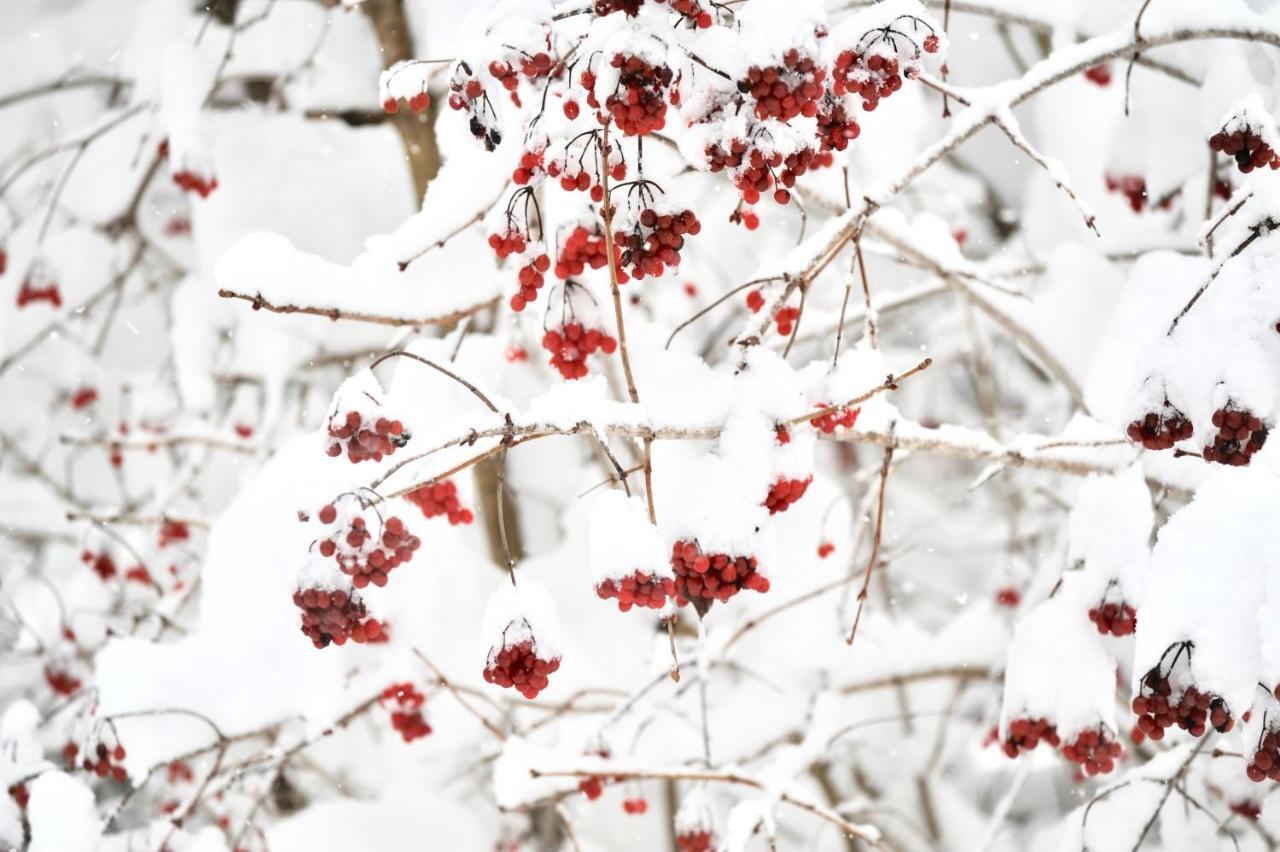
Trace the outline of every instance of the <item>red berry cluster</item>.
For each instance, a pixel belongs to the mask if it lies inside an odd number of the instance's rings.
[[[1062,754],[1070,762],[1079,764],[1085,775],[1090,777],[1111,772],[1115,766],[1115,762],[1123,755],[1123,749],[1120,743],[1115,740],[1105,727],[1080,732],[1074,740],[1063,746]]]
[[[823,99],[816,115],[818,137],[822,150],[827,151],[833,150],[844,151],[852,140],[857,138],[860,132],[860,127],[855,119],[848,112],[844,100],[828,96]]]
[[[681,832],[676,835],[676,844],[679,852],[715,852],[715,836],[710,830],[698,830]]]
[[[837,55],[833,71],[833,87],[836,94],[853,94],[862,97],[864,109],[870,111],[875,109],[880,99],[889,97],[902,86],[904,75],[909,79],[917,75],[919,70],[918,65],[910,64],[902,72],[898,57],[874,53],[869,55],[852,51],[843,51]]]
[[[827,558],[835,549],[835,545],[828,541],[821,541],[817,549],[817,554],[819,558]]]
[[[773,483],[766,497],[764,504],[771,515],[785,511],[805,494],[812,480],[812,476],[802,480],[782,477]]]
[[[400,420],[379,417],[371,423],[363,419],[360,412],[352,410],[345,413],[336,413],[329,418],[327,431],[330,438],[327,452],[329,456],[336,457],[343,454],[344,448],[349,461],[356,463],[368,460],[381,461],[384,455],[390,456],[396,449],[407,445],[410,435]]]
[[[332,643],[342,645],[349,639],[358,644],[376,641],[382,632],[382,626],[378,620],[369,617],[364,603],[357,595],[341,590],[333,590],[314,587],[294,591],[293,601],[302,611],[302,632],[312,640],[316,648],[323,648]]]
[[[207,178],[188,170],[173,172],[172,177],[173,182],[185,192],[194,192],[204,199],[218,187],[217,177],[211,176]]]
[[[1194,431],[1192,425],[1182,412],[1175,408],[1166,400],[1160,412],[1148,412],[1141,418],[1130,423],[1126,431],[1129,438],[1150,450],[1163,450],[1171,448],[1176,442],[1191,438]]]
[[[98,393],[94,387],[85,386],[80,388],[73,392],[69,400],[71,407],[75,410],[82,410],[95,403],[98,399]]]
[[[1014,608],[1020,604],[1021,598],[1021,593],[1016,587],[1008,586],[997,590],[995,598],[997,604],[1005,607]]]
[[[520,255],[526,252],[529,242],[527,236],[517,228],[510,228],[502,233],[494,233],[490,234],[487,241],[498,259],[501,260],[513,255]]]
[[[1260,803],[1250,800],[1241,800],[1230,803],[1229,808],[1233,814],[1240,816],[1245,819],[1256,822],[1260,818],[1262,811]]]
[[[561,187],[565,192],[580,191],[588,192],[591,200],[597,203],[603,201],[603,187],[594,172],[584,167],[581,163],[566,156],[563,161],[555,160],[548,164],[547,171],[550,176],[559,178]],[[621,182],[626,176],[627,171],[625,163],[619,161],[609,165],[609,174],[611,179]]]
[[[601,776],[588,776],[579,780],[578,784],[578,788],[589,801],[595,801],[603,794],[604,780]]]
[[[16,783],[8,787],[7,791],[10,796],[15,802],[19,808],[25,810],[29,801],[29,792],[25,784],[21,783]]]
[[[1248,464],[1251,458],[1265,443],[1268,433],[1266,424],[1247,410],[1239,410],[1229,403],[1213,413],[1211,422],[1219,431],[1203,449],[1202,454],[1205,461],[1234,466],[1243,466]]]
[[[350,526],[345,532],[338,530],[330,537],[319,541],[318,552],[326,558],[333,557],[343,572],[351,577],[355,588],[363,588],[371,582],[378,587],[385,586],[390,572],[401,564],[411,560],[414,552],[421,546],[421,540],[409,532],[402,520],[392,515],[382,525],[381,535],[375,539],[363,517],[351,518]],[[331,504],[323,507],[317,515],[322,523],[331,524],[336,520],[336,508]]]
[[[542,175],[547,173],[544,162],[545,152],[545,146],[527,149],[522,152],[519,163],[512,173],[512,179],[515,184],[523,186],[529,184]]]
[[[740,203],[729,216],[729,221],[734,224],[740,224],[749,231],[754,231],[760,226],[759,217],[751,207],[745,205],[745,203]]]
[[[389,686],[383,690],[378,702],[385,708],[389,708],[392,725],[406,743],[426,736],[432,733],[432,728],[425,720],[422,711],[426,696],[416,690],[412,683],[398,683]]]
[[[1202,736],[1209,725],[1222,734],[1232,729],[1234,721],[1223,699],[1210,693],[1201,692],[1193,686],[1188,687],[1178,698],[1175,704],[1172,698],[1172,688],[1167,674],[1162,674],[1158,665],[1143,676],[1139,696],[1133,698],[1132,709],[1138,717],[1137,726],[1142,733],[1154,740],[1163,739],[1165,729],[1175,725],[1197,737]]]
[[[426,111],[430,105],[430,95],[424,90],[406,99],[408,108],[413,112],[418,113]],[[383,110],[389,114],[394,114],[398,112],[398,99],[394,97],[387,97],[382,104]]]
[[[1060,739],[1055,725],[1043,718],[1019,718],[1010,722],[1007,735],[1001,747],[1008,757],[1013,758],[1024,752],[1034,750],[1041,741],[1047,742],[1054,749],[1060,745]]]
[[[1246,766],[1246,775],[1252,782],[1259,783],[1268,779],[1275,780],[1280,780],[1280,735],[1275,731],[1267,731],[1262,737],[1256,750]]]
[[[615,91],[606,98],[605,106],[619,129],[627,136],[642,135],[664,129],[667,106],[665,92],[672,79],[672,71],[666,65],[654,66],[639,56],[615,53],[609,64],[619,72],[619,80]]]
[[[650,207],[645,207],[634,220],[634,225],[629,229],[614,231],[615,246],[621,251],[620,262],[630,276],[639,280],[647,276],[660,277],[667,267],[675,268],[679,266],[685,235],[694,236],[700,232],[702,226],[693,211],[686,209],[662,214]]]
[[[779,335],[784,336],[790,335],[794,329],[795,322],[799,319],[799,309],[791,306],[783,306],[775,315],[774,321]],[[748,292],[746,299],[747,306],[752,313],[757,313],[765,306],[765,298],[759,289]]]
[[[405,495],[406,499],[418,507],[426,518],[446,515],[451,525],[470,524],[475,519],[472,510],[462,506],[458,498],[456,483],[448,479],[425,485]]]
[[[726,554],[704,554],[695,541],[677,541],[672,549],[671,564],[675,574],[676,601],[680,606],[689,601],[702,614],[716,601],[726,602],[744,588],[764,594],[771,587],[768,579],[757,572],[757,559],[753,556],[733,556]]]
[[[559,669],[560,658],[547,659],[540,657],[533,639],[526,639],[508,646],[504,638],[502,648],[491,648],[483,674],[485,681],[506,688],[515,688],[527,699],[534,699],[548,684],[549,676]]]
[[[626,814],[633,815],[643,815],[647,810],[647,801],[642,797],[637,798],[627,798],[622,801],[623,809]]]
[[[566,379],[572,380],[584,377],[589,373],[586,358],[598,350],[609,356],[617,349],[617,340],[600,329],[585,329],[580,322],[568,322],[559,330],[553,329],[546,331],[542,339],[542,345],[551,355],[550,364]]]
[[[672,9],[697,28],[706,29],[711,27],[713,23],[712,14],[705,8],[700,0],[671,0]]]
[[[86,756],[81,762],[81,766],[84,770],[92,772],[100,778],[105,778],[109,776],[115,781],[123,783],[127,779],[127,774],[122,763],[126,756],[126,751],[122,745],[118,743],[113,747],[108,747],[105,743],[99,742],[96,746],[93,753],[94,757]]]
[[[449,84],[450,92],[448,103],[451,109],[468,113],[468,128],[473,137],[482,143],[487,151],[494,151],[501,142],[502,137],[496,125],[496,115],[488,101],[484,86],[465,63],[459,62],[454,65]]]
[[[597,269],[605,267],[608,261],[604,234],[597,229],[578,225],[569,234],[562,244],[554,269],[556,276],[562,280],[581,275],[586,268]],[[618,268],[619,282],[624,283],[629,279],[624,270]],[[620,249],[615,245],[615,263],[620,259]]]
[[[544,252],[531,257],[518,269],[517,278],[520,290],[510,298],[510,306],[514,312],[520,312],[530,303],[536,300],[538,293],[545,281],[544,274],[550,267],[549,257]]]
[[[1138,214],[1146,209],[1149,199],[1145,178],[1139,175],[1124,175],[1118,176],[1107,174],[1104,179],[1107,192],[1117,192],[1124,195],[1132,211]],[[1169,195],[1159,201],[1156,209],[1169,210],[1173,205],[1173,196]]]
[[[1105,63],[1088,68],[1084,73],[1085,78],[1091,82],[1101,87],[1106,87],[1112,82],[1112,73],[1109,65]]]
[[[45,679],[49,687],[56,695],[69,696],[78,692],[82,685],[82,681],[66,671],[54,668],[46,665],[43,671]]]
[[[159,534],[158,547],[163,548],[177,541],[185,541],[190,539],[190,530],[187,522],[165,518],[162,522]]]
[[[95,553],[89,550],[84,550],[81,554],[81,561],[90,566],[104,583],[117,575],[117,567],[112,558],[106,551]]]
[[[1248,173],[1255,169],[1269,167],[1273,170],[1280,169],[1280,154],[1264,141],[1260,135],[1246,125],[1242,128],[1228,133],[1225,129],[1211,136],[1208,143],[1212,150],[1233,157],[1240,172]]]
[[[1114,636],[1119,637],[1133,634],[1136,628],[1136,610],[1126,603],[1105,602],[1089,609],[1088,614],[1089,619],[1094,623],[1099,633],[1104,635],[1109,633]]]
[[[125,580],[138,583],[142,585],[154,585],[154,582],[148,570],[142,565],[137,565],[126,570],[124,576]]]
[[[755,100],[755,114],[758,119],[774,118],[785,122],[797,116],[813,117],[817,112],[819,98],[823,95],[826,72],[811,56],[804,55],[794,47],[784,53],[781,65],[752,66],[748,69],[746,78],[738,82],[738,90],[745,94],[749,93]]]
[[[17,307],[22,308],[30,304],[45,301],[49,302],[52,307],[59,309],[62,305],[62,299],[58,285],[52,282],[42,286],[36,286],[29,279],[23,281],[16,298]]]
[[[861,408],[850,406],[846,406],[811,419],[811,424],[825,434],[833,434],[838,427],[852,428],[855,424]],[[820,402],[815,406],[819,411],[830,407],[830,403]]]
[[[641,571],[637,571],[632,575],[618,579],[605,579],[595,586],[597,594],[603,600],[617,598],[619,611],[625,612],[636,606],[643,608],[660,609],[665,605],[668,598],[676,596],[675,581],[670,578],[663,578]]]
[[[733,175],[734,182],[746,204],[756,204],[763,193],[774,187],[773,198],[780,205],[790,201],[790,188],[794,186],[797,178],[812,169],[831,164],[811,147],[801,147],[786,156],[776,150],[767,152],[742,139],[735,138],[729,142],[727,152],[719,142],[708,146],[704,150],[710,172],[729,170]]]

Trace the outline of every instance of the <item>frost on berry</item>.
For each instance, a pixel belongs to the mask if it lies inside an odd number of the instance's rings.
[[[371,584],[380,587],[386,584],[391,571],[402,564],[411,561],[422,541],[408,529],[403,520],[396,516],[382,514],[373,507],[365,510],[355,495],[345,495],[334,502],[323,506],[316,514],[316,520],[324,530],[314,546],[319,557],[332,558],[342,573],[350,577],[354,587],[359,589]]]
[[[544,589],[531,581],[519,578],[517,585],[504,584],[489,600],[484,619],[483,631],[490,644],[482,674],[486,682],[505,688],[513,688],[527,699],[533,699],[548,686],[550,676],[560,668],[561,657],[559,626],[555,616],[552,600]]]
[[[705,789],[701,787],[696,787],[685,794],[674,818],[673,824],[678,852],[714,852],[718,843],[714,821],[714,813]]]
[[[658,610],[663,608],[669,599],[675,597],[675,576],[657,530],[649,521],[646,509],[640,497],[627,497],[619,489],[602,494],[593,509],[590,522],[589,555],[597,595],[603,600],[616,599],[619,611],[625,612],[634,607]]]
[[[604,107],[618,129],[626,136],[646,135],[664,128],[667,108],[667,90],[673,79],[672,71],[665,63],[665,52],[660,41],[656,39],[634,39],[628,35],[625,45],[606,54],[607,59],[602,64],[594,92],[606,91]]]
[[[446,516],[451,525],[470,524],[475,518],[472,510],[463,506],[458,498],[457,485],[450,478],[425,485],[405,495],[405,499],[417,506],[427,519],[442,515]]]
[[[432,733],[432,728],[426,721],[423,714],[425,696],[415,688],[412,683],[405,682],[392,684],[385,688],[379,698],[379,704],[388,711],[392,727],[406,743],[425,737]]]
[[[45,264],[38,261],[31,265],[23,279],[16,297],[17,308],[24,308],[32,304],[45,303],[56,309],[62,307],[63,301],[58,282]]]
[[[676,601],[680,606],[690,602],[700,614],[704,614],[715,601],[725,602],[744,589],[764,593],[770,589],[769,579],[758,571],[758,561],[754,555],[704,552],[696,540],[681,540],[672,545],[670,564],[675,576]]]
[[[382,389],[370,370],[363,370],[344,381],[335,394],[326,421],[327,454],[334,457],[345,455],[353,464],[369,460],[380,461],[408,443],[410,434],[403,424],[384,404]]]
[[[620,251],[619,262],[631,278],[661,277],[668,268],[674,269],[679,266],[686,236],[695,236],[701,231],[701,224],[694,212],[658,194],[650,183],[640,182],[628,188],[626,203],[618,210],[613,219],[615,245]]]
[[[944,53],[943,35],[925,18],[923,7],[916,6],[915,13],[892,16],[874,8],[845,22],[832,33],[831,40],[835,57],[832,72],[832,85],[836,95],[847,94],[861,97],[864,110],[874,110],[882,99],[890,97],[902,87],[904,80],[916,79],[923,69],[924,55]],[[886,8],[892,11],[901,9],[901,4]]]
[[[1130,439],[1150,450],[1162,450],[1172,448],[1175,443],[1192,437],[1194,430],[1191,423],[1182,412],[1172,405],[1166,397],[1158,411],[1148,411],[1128,425],[1126,433]]]
[[[1272,170],[1280,169],[1280,138],[1274,120],[1266,109],[1261,96],[1255,93],[1248,96],[1240,102],[1224,121],[1220,130],[1210,137],[1209,146],[1213,151],[1222,153],[1232,158],[1241,173],[1248,173],[1256,169],[1268,168]]]
[[[1264,444],[1268,436],[1269,425],[1249,411],[1229,401],[1214,412],[1211,418],[1212,425],[1217,431],[1211,438],[1211,442],[1202,449],[1204,461],[1233,466],[1246,466],[1252,457]]]
[[[1210,726],[1222,734],[1234,728],[1235,722],[1224,700],[1211,692],[1199,690],[1191,681],[1190,659],[1194,649],[1194,643],[1184,641],[1168,646],[1157,665],[1144,674],[1140,680],[1138,694],[1132,701],[1132,710],[1138,717],[1138,727],[1144,735],[1154,740],[1162,740],[1165,730],[1175,725],[1193,736],[1202,736]]]

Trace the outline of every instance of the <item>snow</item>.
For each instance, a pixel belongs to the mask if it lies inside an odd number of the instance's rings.
[[[91,852],[98,847],[100,834],[99,823],[92,790],[80,780],[63,772],[51,771],[40,775],[30,786],[30,800],[26,814],[31,826],[31,842],[29,848],[34,852]]]

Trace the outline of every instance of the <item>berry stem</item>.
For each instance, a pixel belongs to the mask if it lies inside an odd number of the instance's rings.
[[[605,250],[618,337],[618,345],[629,397],[632,403],[638,405],[639,398],[631,363],[625,327],[614,246],[612,221],[614,209],[610,194],[608,161],[610,149],[609,132],[611,123],[606,122],[602,129],[600,150],[604,165],[600,170],[601,185],[603,190],[602,215],[604,227]],[[656,512],[653,498],[651,453],[652,437],[645,437],[643,441],[644,455],[644,476],[648,512],[650,523],[656,525]]]
[[[443,374],[466,388],[494,413],[499,413],[497,408],[488,397],[472,384],[448,369],[432,361],[405,350],[392,350],[380,356],[370,365],[369,369],[371,370],[390,358],[398,356],[405,357],[425,365]]]
[[[857,597],[858,603],[854,620],[846,644],[851,646],[854,641],[867,598],[872,571],[877,560],[882,538],[886,485],[894,449],[892,445],[885,449],[879,477],[879,487],[877,513],[871,549],[864,574],[862,586]]]

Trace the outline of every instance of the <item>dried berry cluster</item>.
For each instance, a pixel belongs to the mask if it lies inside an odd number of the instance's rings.
[[[803,497],[813,478],[798,479],[781,477],[772,484],[764,502],[765,506],[771,515],[785,511]]]
[[[1273,170],[1280,169],[1280,155],[1252,128],[1246,126],[1228,132],[1224,129],[1210,137],[1209,145],[1213,151],[1223,153],[1233,158],[1239,171],[1243,173],[1248,173],[1255,169],[1267,167]]]
[[[746,78],[738,82],[738,90],[755,98],[755,114],[758,119],[775,118],[784,122],[801,115],[812,118],[817,112],[819,98],[823,95],[826,72],[812,56],[802,54],[796,47],[785,51],[780,65],[752,66],[748,69]]]
[[[1055,725],[1043,718],[1020,718],[1011,721],[1002,748],[1006,755],[1013,758],[1024,752],[1034,750],[1042,740],[1054,748],[1060,746],[1060,739]]]
[[[810,422],[813,426],[825,434],[833,434],[837,428],[852,428],[855,424],[861,408],[850,406],[846,406],[813,418]],[[825,402],[819,402],[815,407],[819,410],[830,408],[830,404]]]
[[[619,80],[614,92],[606,98],[605,107],[611,115],[616,126],[627,136],[642,135],[664,129],[667,106],[664,94],[672,81],[672,71],[665,65],[652,65],[640,56],[617,53],[610,59],[610,65],[619,71]]]
[[[504,638],[502,647],[490,649],[483,675],[486,682],[505,688],[515,688],[527,699],[534,699],[548,684],[549,675],[558,670],[561,661],[558,657],[549,659],[540,657],[536,644],[532,639],[524,639],[509,646]]]
[[[330,439],[327,451],[329,456],[336,457],[345,453],[352,464],[368,460],[379,461],[385,456],[393,454],[396,449],[407,445],[410,435],[401,421],[380,416],[370,422],[359,411],[349,410],[344,413],[339,411],[328,417],[327,432]]]
[[[587,329],[578,321],[566,323],[561,329],[552,329],[545,332],[541,342],[544,349],[551,353],[550,364],[566,379],[572,380],[584,377],[589,373],[586,359],[598,350],[609,356],[617,349],[617,340],[600,329]]]
[[[363,602],[357,595],[340,590],[332,590],[313,587],[295,591],[293,597],[294,604],[302,610],[302,632],[309,637],[317,648],[323,648],[332,643],[342,645],[349,639],[357,644],[376,641],[382,633],[382,624],[376,619],[370,618]]]
[[[614,232],[614,243],[620,252],[619,261],[631,277],[641,279],[647,276],[660,277],[668,267],[675,268],[679,266],[685,235],[694,236],[700,232],[701,224],[692,210],[684,209],[661,212],[651,207],[644,207],[634,221]]]
[[[1192,425],[1182,412],[1175,408],[1166,400],[1160,412],[1148,412],[1141,418],[1130,423],[1126,431],[1129,438],[1150,450],[1162,450],[1171,448],[1175,443],[1192,437],[1194,431]]]
[[[475,519],[472,510],[462,506],[457,495],[457,486],[452,480],[446,479],[441,481],[425,485],[405,495],[406,499],[418,507],[426,518],[446,515],[451,525],[470,524]]]
[[[581,275],[586,268],[599,269],[605,267],[608,261],[605,237],[597,228],[577,225],[569,234],[562,244],[554,269],[555,275],[562,280]],[[625,283],[628,279],[625,270],[618,268],[619,283]],[[615,261],[620,261],[620,251],[615,245]]]
[[[632,575],[618,579],[604,579],[596,585],[596,592],[601,599],[617,599],[619,611],[626,612],[634,606],[643,608],[660,609],[665,605],[668,598],[675,596],[675,580],[670,578],[663,578],[641,571],[637,571]]]
[[[1088,617],[1095,625],[1100,634],[1110,634],[1117,637],[1125,636],[1133,634],[1136,628],[1136,610],[1127,603],[1105,602],[1089,609]]]
[[[1203,449],[1202,454],[1205,461],[1234,466],[1247,465],[1252,457],[1265,443],[1268,433],[1266,424],[1247,410],[1239,410],[1229,403],[1212,414],[1212,423],[1219,431]]]
[[[1115,762],[1123,755],[1123,749],[1120,743],[1115,740],[1109,730],[1103,727],[1080,732],[1074,740],[1063,746],[1062,754],[1070,762],[1079,764],[1085,775],[1090,777],[1111,772],[1115,766]]]
[[[351,577],[355,588],[363,588],[371,583],[380,588],[386,584],[389,573],[401,564],[411,560],[414,552],[421,546],[421,540],[409,532],[402,520],[394,516],[390,517],[382,524],[381,533],[375,537],[363,517],[353,517],[347,530],[336,530],[331,537],[321,540],[318,546],[319,553],[326,558],[333,557],[343,572]],[[323,507],[317,515],[322,523],[331,524],[336,518],[336,508],[331,504]]]
[[[1138,729],[1153,740],[1161,740],[1164,735],[1164,730],[1175,725],[1197,737],[1202,736],[1209,725],[1222,734],[1232,729],[1234,721],[1223,699],[1210,693],[1202,692],[1193,686],[1187,687],[1174,703],[1173,691],[1167,674],[1162,674],[1158,665],[1143,676],[1139,696],[1133,698],[1132,711],[1138,715]]]
[[[423,716],[422,709],[426,698],[410,683],[398,683],[389,686],[383,690],[379,699],[379,703],[390,710],[390,717],[393,728],[397,731],[405,742],[411,742],[432,733],[432,729]]]
[[[503,138],[497,126],[496,116],[490,104],[483,85],[465,62],[456,62],[453,68],[449,82],[450,94],[447,101],[452,110],[465,112],[468,117],[468,128],[473,137],[482,143],[487,151],[495,150]]]
[[[671,564],[675,574],[676,599],[678,604],[692,603],[700,613],[704,613],[715,600],[725,602],[745,588],[764,594],[770,587],[769,580],[757,571],[758,565],[755,556],[734,556],[727,554],[705,554],[695,541],[677,541],[672,548]]]

